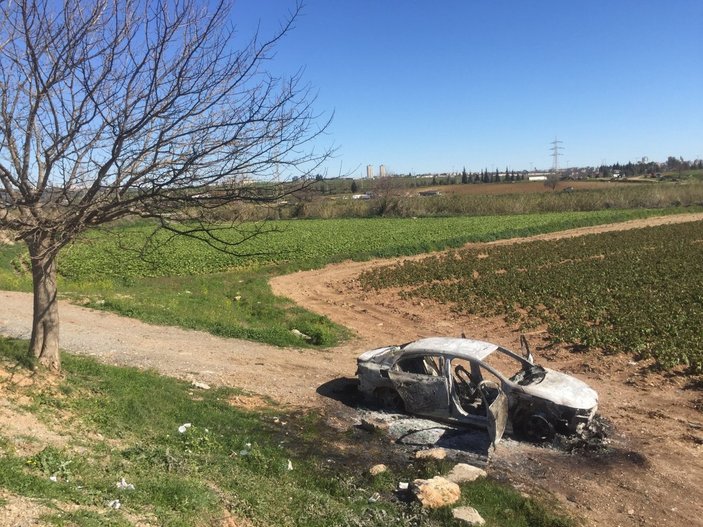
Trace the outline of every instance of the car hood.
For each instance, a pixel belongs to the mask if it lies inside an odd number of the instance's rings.
[[[546,373],[544,378],[541,382],[527,385],[522,387],[525,393],[571,408],[589,410],[598,405],[598,396],[596,391],[591,388],[584,382],[572,376],[549,369],[545,368]]]

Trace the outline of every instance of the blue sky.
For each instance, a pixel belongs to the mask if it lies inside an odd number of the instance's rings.
[[[339,147],[335,159],[328,164],[328,177],[342,172],[361,177],[367,164],[384,164],[396,174],[505,168],[520,169],[551,167],[550,143],[557,135],[565,147],[559,165],[579,166],[634,161],[646,156],[651,160],[664,160],[671,155],[703,159],[703,2],[699,0],[588,1],[414,0],[306,0],[303,14],[269,66],[276,72],[289,72],[304,67],[304,78],[318,92],[316,110],[335,116],[324,141]],[[293,6],[292,0],[235,0],[233,17],[244,35],[260,20],[264,32],[275,26]]]

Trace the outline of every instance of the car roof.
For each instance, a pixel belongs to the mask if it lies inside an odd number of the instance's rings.
[[[499,348],[498,345],[483,341],[461,338],[437,337],[431,337],[415,341],[403,347],[403,351],[424,351],[446,353],[459,357],[469,359],[482,360]]]

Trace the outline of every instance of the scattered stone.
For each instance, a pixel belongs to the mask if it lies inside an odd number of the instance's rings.
[[[635,514],[635,510],[631,508],[627,510],[628,515],[633,516]]]
[[[485,521],[476,510],[472,507],[464,506],[466,507],[459,507],[452,510],[453,517],[458,520],[462,521],[469,525],[473,526],[477,526],[484,525]]]
[[[474,481],[480,477],[486,477],[487,474],[485,470],[465,463],[460,463],[455,465],[446,477],[448,480],[458,484],[466,482],[470,482]]]
[[[471,507],[457,507],[456,509],[452,509],[452,515],[456,519],[464,522],[470,525],[483,525],[487,522],[481,516],[475,508]]]
[[[296,329],[292,329],[291,332],[294,335],[302,339],[307,340],[311,340],[312,337],[303,333]]]
[[[372,432],[377,431],[384,431],[388,430],[389,426],[388,422],[377,419],[369,418],[362,418],[359,427],[364,430]]]
[[[420,450],[415,453],[416,459],[429,459],[442,460],[446,458],[447,454],[446,450],[443,448],[431,448],[433,449]]]
[[[384,464],[376,464],[369,469],[369,473],[373,476],[376,476],[382,473],[387,471],[387,466]]]
[[[417,479],[412,482],[410,489],[416,499],[426,508],[438,508],[455,503],[460,497],[461,492],[458,485],[440,476],[436,476],[430,480],[421,479]]]

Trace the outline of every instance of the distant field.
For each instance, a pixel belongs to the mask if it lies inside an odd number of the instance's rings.
[[[580,346],[599,348],[609,352],[630,352],[641,358],[654,358],[659,366],[666,369],[685,364],[694,373],[703,373],[703,333],[699,325],[703,316],[703,221],[683,224],[600,234],[554,241],[541,241],[476,250],[462,250],[446,255],[366,272],[361,278],[364,287],[373,289],[402,288],[404,297],[430,299],[449,304],[459,312],[486,315],[503,315],[525,327],[546,323],[553,340]]]
[[[623,210],[640,208],[647,209],[698,206],[703,205],[703,184],[694,177],[683,181],[673,181],[659,182],[651,180],[619,182],[601,181],[560,181],[555,191],[544,186],[544,182],[532,182],[442,185],[380,189],[376,188],[377,182],[372,180],[359,182],[359,192],[372,192],[375,198],[367,200],[351,200],[351,194],[343,195],[311,194],[306,201],[294,203],[268,211],[277,218],[340,218],[393,217],[409,218],[416,217],[477,216],[528,214],[556,212],[580,212],[619,209]],[[438,190],[440,195],[430,196],[420,196],[419,191]],[[568,192],[564,191],[568,187],[574,188]]]
[[[529,182],[531,181],[523,181],[510,183],[488,184],[469,184],[439,185],[418,189],[412,189],[414,194],[420,191],[435,190],[447,194],[470,195],[499,195],[514,194],[547,193],[560,192],[569,187],[578,190],[608,189],[620,187],[624,185],[639,185],[652,184],[648,182],[638,183],[632,183],[612,182],[604,180],[605,181],[560,181],[554,190],[544,185],[544,181]]]

